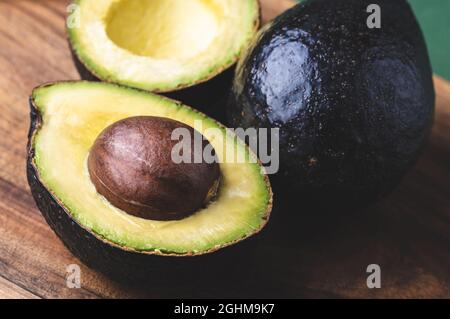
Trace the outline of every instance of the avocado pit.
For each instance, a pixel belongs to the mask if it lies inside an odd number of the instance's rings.
[[[129,214],[147,219],[158,220],[175,220],[185,218],[202,208],[216,195],[220,178],[220,169],[216,160],[212,163],[207,163],[195,152],[203,151],[210,143],[203,137],[201,149],[194,147],[194,135],[199,133],[189,126],[171,119],[151,116],[139,116],[121,120],[106,128],[97,138],[92,147],[88,157],[88,169],[90,177],[98,193],[102,195],[113,205]],[[180,141],[172,139],[172,131],[180,128],[188,130],[191,136],[190,161],[175,163],[172,158],[172,152],[174,148]],[[196,158],[201,158],[201,162],[194,162]]]

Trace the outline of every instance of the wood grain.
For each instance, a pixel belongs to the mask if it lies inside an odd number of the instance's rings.
[[[10,281],[4,279],[4,278],[0,277],[0,299],[38,299],[38,297],[25,289],[22,288],[14,284]]]
[[[245,282],[234,282],[232,273],[229,279],[230,285],[209,287],[206,280],[199,279],[199,286],[189,286],[182,282],[171,285],[144,287],[119,284],[82,265],[82,289],[69,289],[66,285],[66,267],[70,264],[80,264],[64,247],[46,224],[35,206],[28,189],[25,174],[25,150],[29,120],[27,100],[32,88],[45,82],[79,78],[71,60],[64,32],[65,9],[69,1],[38,0],[1,0],[0,8],[0,150],[0,298],[31,298],[166,297],[385,297],[433,297],[450,298],[450,84],[436,76],[437,106],[436,119],[429,145],[415,168],[388,199],[354,217],[331,222],[307,220],[287,226],[285,221],[290,214],[301,214],[301,205],[293,207],[277,202],[271,223],[265,232],[253,241],[256,257],[254,275]],[[370,290],[366,287],[366,266],[374,262],[382,267],[382,289]],[[263,11],[266,20],[291,5],[288,1],[267,0]],[[170,274],[155,274],[159,276],[170,276]]]
[[[262,5],[262,14],[263,22],[265,23],[269,21],[281,13],[290,8],[295,4],[292,0],[259,0]]]

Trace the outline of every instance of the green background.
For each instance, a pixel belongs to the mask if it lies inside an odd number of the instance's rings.
[[[434,72],[450,81],[450,0],[409,0],[424,32],[431,58]]]
[[[410,2],[420,23],[426,38],[433,66],[434,72],[450,80],[450,0],[410,0]]]

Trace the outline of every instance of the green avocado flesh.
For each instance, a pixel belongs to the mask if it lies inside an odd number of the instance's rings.
[[[241,53],[248,45],[257,30],[259,22],[259,7],[258,0],[97,0],[76,0],[79,9],[74,12],[73,25],[67,27],[71,44],[76,55],[89,71],[99,79],[156,92],[167,92],[191,86],[210,79],[235,63]]]
[[[238,241],[259,231],[267,221],[271,206],[271,190],[263,171],[257,162],[249,161],[242,163],[226,160],[228,154],[233,152],[238,156],[254,156],[243,142],[238,139],[217,122],[194,110],[169,99],[141,91],[111,84],[90,82],[62,82],[41,87],[34,90],[32,97],[34,105],[41,117],[41,121],[33,135],[32,144],[34,151],[33,164],[37,171],[39,179],[78,224],[108,241],[134,250],[178,254],[199,254],[214,250]],[[142,219],[130,215],[116,208],[97,192],[89,176],[86,162],[90,149],[100,132],[113,123],[124,118],[141,115],[164,117],[176,120],[194,127],[195,121],[201,121],[203,131],[200,131],[212,144],[219,159],[222,178],[217,198],[206,207],[184,219],[173,221],[157,221]],[[209,128],[219,129],[206,131]]]

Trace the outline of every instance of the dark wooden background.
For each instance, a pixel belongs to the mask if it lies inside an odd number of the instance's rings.
[[[302,214],[302,207],[291,208],[275,207],[272,220],[266,230],[255,241],[255,258],[259,258],[253,277],[247,283],[234,282],[230,273],[230,287],[208,286],[200,288],[179,283],[175,286],[135,286],[117,283],[82,265],[82,289],[70,289],[66,287],[66,266],[78,262],[64,247],[47,225],[34,204],[27,185],[25,173],[25,150],[29,120],[28,97],[33,87],[45,82],[79,78],[71,60],[64,29],[66,1],[36,0],[0,0],[0,292],[0,297],[21,298],[64,298],[133,297],[383,297],[450,297],[450,83],[436,77],[437,103],[436,119],[429,145],[415,168],[388,199],[353,218],[331,223],[322,222],[285,225],[283,219],[286,214]],[[366,287],[366,266],[373,263],[382,267],[382,289],[370,290]],[[290,4],[287,0],[264,0],[264,15],[266,19],[286,9]]]

